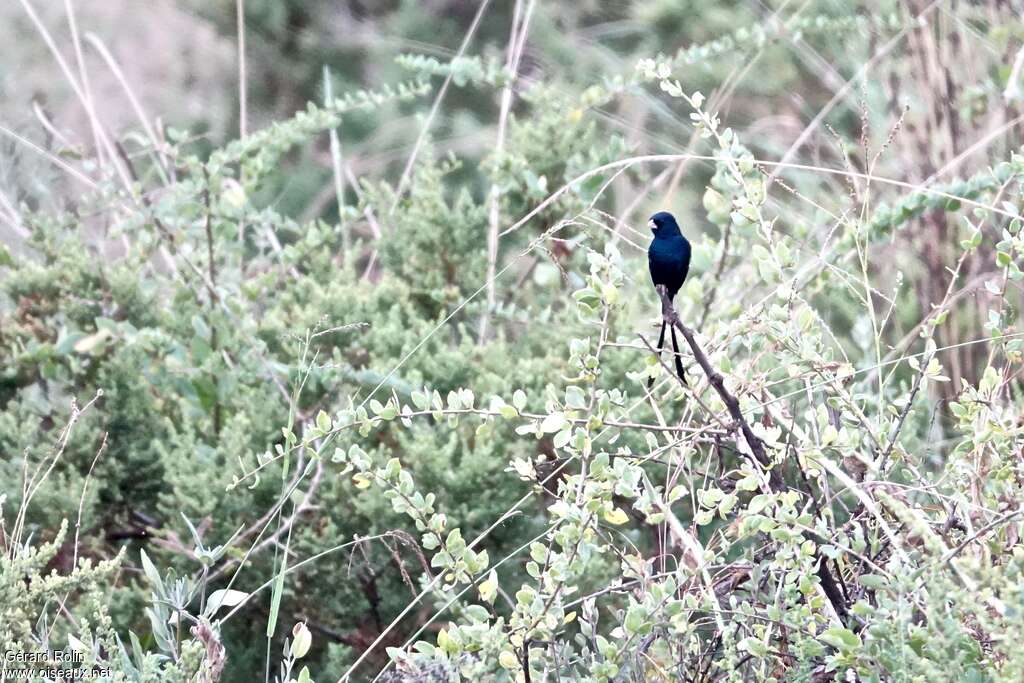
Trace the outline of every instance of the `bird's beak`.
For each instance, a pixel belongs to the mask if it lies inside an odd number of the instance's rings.
[[[657,228],[656,224],[653,220],[649,220],[647,225],[649,229],[653,232],[656,232]]]

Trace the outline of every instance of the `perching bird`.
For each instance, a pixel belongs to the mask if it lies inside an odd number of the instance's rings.
[[[691,247],[689,242],[682,234],[674,216],[667,212],[658,212],[651,217],[648,224],[654,236],[648,251],[649,268],[653,284],[657,286],[662,285],[666,288],[669,299],[673,300],[687,277],[691,256]],[[686,383],[674,326],[671,331],[676,370],[681,380]],[[658,356],[663,351],[666,323],[663,318],[657,348]],[[653,384],[653,377],[648,382],[648,389]]]

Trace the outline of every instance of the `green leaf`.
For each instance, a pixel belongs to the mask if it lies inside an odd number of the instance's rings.
[[[111,337],[111,332],[104,329],[78,340],[73,347],[75,352],[83,354],[88,354],[99,348],[101,349],[104,342]]]
[[[428,409],[430,398],[427,393],[419,391],[412,391],[411,398],[414,404],[419,411],[424,411]]]
[[[506,669],[511,670],[515,669],[519,667],[519,662],[514,653],[508,650],[504,650],[499,654],[498,661],[501,666]]]
[[[286,571],[286,566],[283,562],[281,568],[275,579],[272,591],[270,611],[266,627],[266,636],[269,638],[274,635],[283,592],[284,579]]]
[[[769,506],[774,504],[775,500],[775,494],[760,494],[753,497],[747,507],[747,512],[752,515],[759,513]]]
[[[744,650],[757,657],[765,657],[768,653],[768,648],[760,639],[752,637],[745,637],[739,643],[739,647]]]
[[[491,570],[488,578],[481,583],[478,587],[480,598],[486,602],[492,605],[496,596],[498,585],[497,577],[495,571]]]
[[[858,582],[865,587],[874,590],[882,590],[888,587],[888,580],[883,576],[875,574],[863,574],[858,577]]]
[[[544,418],[540,425],[542,433],[551,433],[558,432],[570,424],[563,413],[552,413]]]
[[[646,614],[644,609],[638,605],[630,608],[627,612],[623,625],[628,634],[641,634],[650,628],[645,628],[646,620]]]
[[[668,496],[667,502],[671,504],[688,494],[688,490],[685,485],[680,484],[673,487]]]
[[[249,593],[231,589],[219,589],[210,594],[207,604],[204,610],[204,615],[211,618],[221,607],[234,607],[241,603],[249,597]]]
[[[833,627],[828,629],[818,636],[819,640],[829,645],[841,650],[855,650],[861,648],[861,639],[849,629],[837,627]]]
[[[585,409],[587,405],[586,397],[582,388],[574,385],[566,387],[565,394],[565,405],[570,408],[579,409]]]
[[[312,635],[305,623],[300,622],[295,624],[292,633],[293,639],[290,648],[291,655],[296,659],[302,658],[309,650],[312,643]]]
[[[604,519],[609,523],[615,525],[620,525],[626,523],[629,518],[627,514],[618,508],[613,508],[604,512]]]
[[[163,583],[159,573],[156,568],[150,560],[144,550],[140,550],[140,557],[144,572],[156,592],[161,595],[164,593]]]
[[[527,397],[525,393],[520,389],[516,389],[513,395],[513,406],[521,413],[526,405]]]
[[[465,615],[472,623],[485,623],[489,621],[489,614],[486,608],[480,605],[470,605],[463,610]]]
[[[205,340],[209,341],[212,335],[211,330],[205,319],[199,315],[192,316],[192,325],[196,335]]]

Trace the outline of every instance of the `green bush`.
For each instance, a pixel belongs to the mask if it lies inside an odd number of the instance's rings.
[[[887,95],[882,80],[864,82],[860,115],[836,112],[827,161],[781,163],[786,151],[745,128],[809,76],[781,42],[795,33],[817,50],[915,30],[914,10],[844,15],[829,4],[763,21],[725,2],[694,28],[672,3],[644,2],[630,9],[662,42],[684,28],[697,43],[610,75],[589,52],[568,76],[519,81],[492,55],[399,59],[415,80],[331,97],[238,140],[212,145],[171,130],[159,152],[130,135],[120,142],[130,183],[97,158],[94,186],[63,206],[28,183],[17,193],[24,242],[0,252],[0,649],[49,655],[65,650],[118,681],[325,680],[1019,680],[1024,676],[1022,587],[1019,281],[1024,238],[1018,213],[1024,156],[987,147],[959,181],[943,175],[902,117],[871,103]],[[413,165],[350,179],[327,132],[371,128],[396,111],[426,111],[449,75],[459,104],[482,117],[507,85],[518,89],[499,144],[455,155],[429,134]],[[691,275],[676,300],[689,383],[683,387],[649,350],[658,302],[646,275],[644,214],[676,186],[671,203],[695,246]],[[956,77],[975,87],[970,107],[953,112],[925,81],[908,82],[932,122],[983,135],[976,107],[1004,107],[997,57],[971,49]],[[696,92],[732,82],[729,68],[762,58],[781,67],[741,93],[735,115],[723,95]],[[300,5],[253,3],[250,21],[286,43]],[[983,17],[966,6],[953,10],[995,42],[1020,32],[1019,19]],[[302,45],[287,44],[287,57],[305,65],[295,87],[304,93],[320,81]],[[640,103],[654,111],[643,141],[616,122]],[[536,39],[556,65],[572,58],[542,21]],[[306,209],[314,178],[326,179],[330,208]],[[914,53],[893,57],[890,84],[918,63]],[[406,5],[385,16],[398,24],[418,15]],[[661,146],[684,129],[692,141]],[[982,312],[963,303],[984,295]],[[941,39],[962,29],[940,24]]]

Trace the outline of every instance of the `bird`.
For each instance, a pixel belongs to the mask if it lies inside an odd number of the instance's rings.
[[[674,301],[688,274],[691,257],[691,244],[682,233],[674,216],[670,212],[661,211],[651,216],[648,225],[654,236],[648,250],[649,270],[654,287],[664,286],[670,301]],[[686,384],[674,326],[671,326],[671,333],[676,369],[681,381]],[[664,347],[665,330],[667,322],[663,316],[657,348],[659,358]],[[648,378],[648,390],[653,383],[653,378]]]

